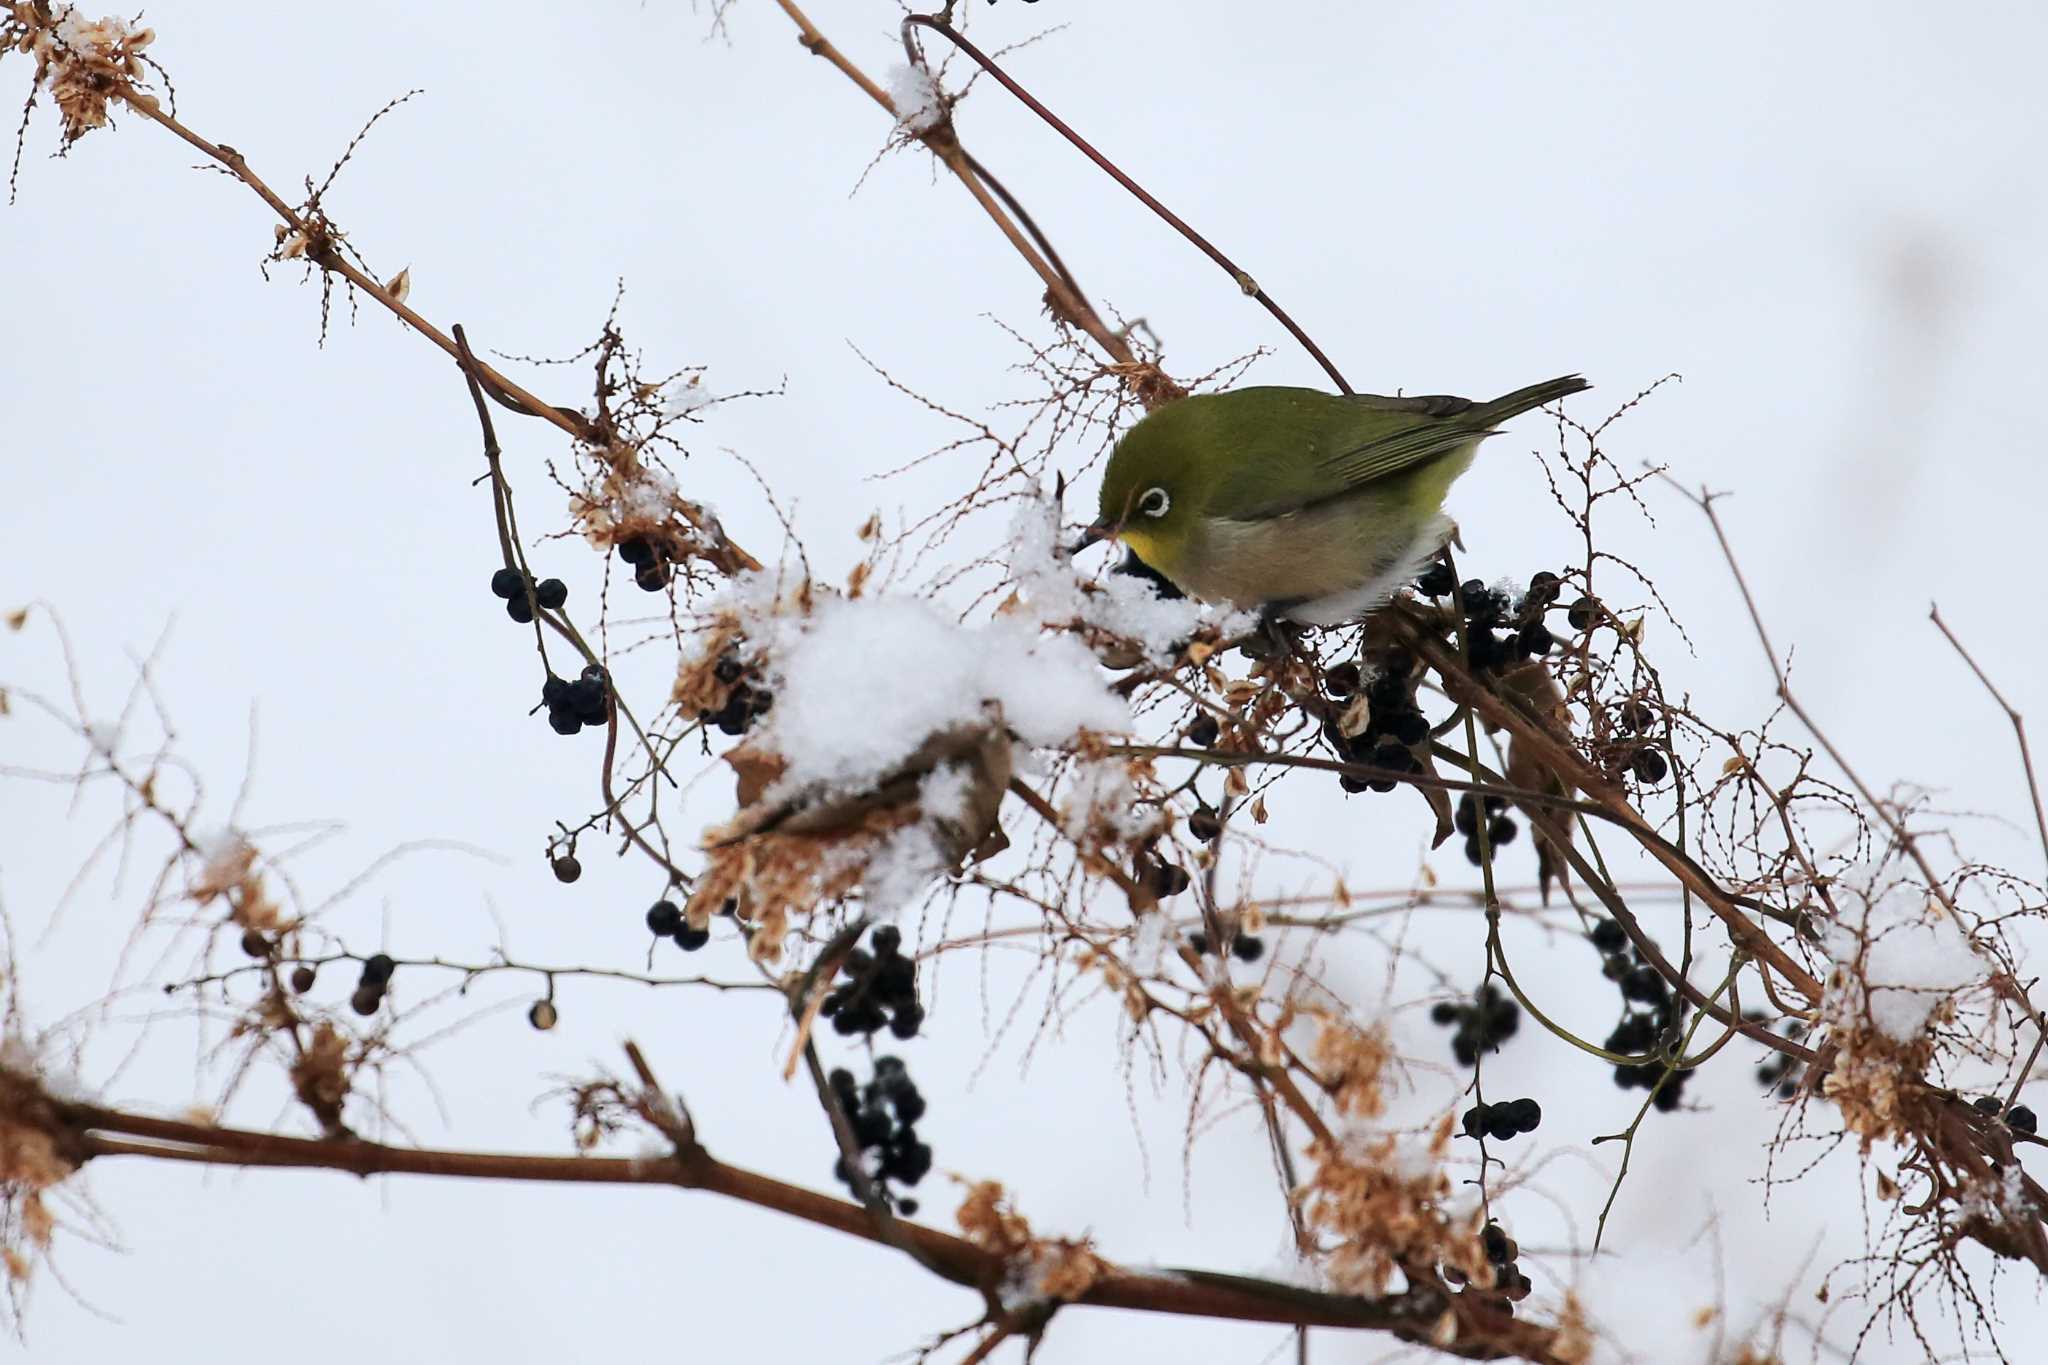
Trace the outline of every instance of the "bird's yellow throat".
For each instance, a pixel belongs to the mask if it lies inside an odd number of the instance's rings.
[[[1150,567],[1162,571],[1161,547],[1156,537],[1143,530],[1127,528],[1119,533],[1118,539]]]

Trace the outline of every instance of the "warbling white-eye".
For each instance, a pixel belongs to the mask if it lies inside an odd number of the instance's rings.
[[[1591,386],[1576,374],[1525,387],[1485,403],[1451,396],[1333,395],[1305,388],[1266,386],[1184,398],[1154,410],[1126,433],[1111,456],[1100,495],[1099,516],[1082,543],[1118,540],[1182,591],[1206,601],[1223,601],[1322,626],[1353,619],[1377,606],[1440,549],[1452,530],[1441,504],[1450,486],[1471,464],[1478,444],[1511,417]]]

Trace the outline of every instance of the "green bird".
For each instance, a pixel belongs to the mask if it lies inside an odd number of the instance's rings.
[[[1187,594],[1325,626],[1352,620],[1382,603],[1444,545],[1453,528],[1441,505],[1450,485],[1470,466],[1479,443],[1516,415],[1591,387],[1573,374],[1517,390],[1485,403],[1452,396],[1335,395],[1297,387],[1253,387],[1177,400],[1153,411],[1126,433],[1111,456],[1100,495],[1099,516],[1081,542],[1118,541]]]

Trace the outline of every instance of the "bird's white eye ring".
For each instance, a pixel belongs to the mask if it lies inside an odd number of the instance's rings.
[[[1137,507],[1140,512],[1148,517],[1157,518],[1165,516],[1170,508],[1170,499],[1166,490],[1160,487],[1153,487],[1145,492],[1138,501]]]

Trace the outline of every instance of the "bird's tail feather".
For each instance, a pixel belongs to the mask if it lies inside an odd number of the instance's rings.
[[[1593,387],[1580,376],[1575,374],[1557,378],[1516,390],[1479,406],[1471,415],[1487,426],[1507,420],[1519,414]]]

